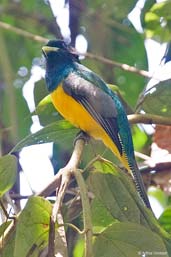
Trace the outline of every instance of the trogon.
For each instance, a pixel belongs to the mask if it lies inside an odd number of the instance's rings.
[[[147,207],[150,208],[150,204],[146,192],[141,175],[137,166],[135,158],[131,132],[125,111],[118,97],[97,74],[84,66],[79,61],[78,54],[74,51],[72,47],[68,45],[62,40],[51,40],[42,49],[44,55],[46,60],[46,72],[45,77],[47,88],[51,95],[52,102],[59,113],[67,120],[84,132],[93,138],[102,140],[105,145],[115,154],[127,170],[131,172],[138,192]]]

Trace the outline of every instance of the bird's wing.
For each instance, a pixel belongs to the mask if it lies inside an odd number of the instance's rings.
[[[78,74],[87,81],[88,81],[107,94],[113,101],[114,108],[113,106],[113,109],[111,104],[111,110],[113,113],[114,109],[117,114],[117,128],[119,132],[119,138],[122,145],[122,150],[126,155],[128,158],[129,165],[132,165],[132,160],[134,160],[134,152],[132,138],[131,132],[127,118],[127,116],[122,104],[119,98],[118,97],[106,84],[98,75],[86,67],[80,64],[76,64]],[[110,110],[106,108],[107,112],[108,111]],[[112,115],[112,113],[109,114]]]
[[[75,72],[71,73],[70,73],[63,83],[63,88],[65,92],[69,95],[70,95],[86,109],[92,116],[103,128],[113,141],[116,145],[121,155],[123,154],[122,144],[120,139],[118,126],[117,121],[117,110],[114,102],[110,95],[108,94],[99,87],[97,85],[97,80],[94,84],[88,80],[85,79],[85,77],[81,76]]]

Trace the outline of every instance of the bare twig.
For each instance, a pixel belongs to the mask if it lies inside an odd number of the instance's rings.
[[[155,165],[151,166],[147,166],[140,168],[140,170],[142,173],[143,174],[148,174],[152,171],[155,171],[155,175],[154,173],[155,176],[156,174],[162,172],[160,171],[171,170],[171,162],[162,162],[160,163],[156,163]]]
[[[6,229],[2,236],[0,238],[0,257],[1,255],[1,250],[2,250],[4,245],[8,242],[10,235],[11,237],[12,232],[14,232],[16,227],[16,221],[14,218]]]
[[[2,210],[6,220],[8,220],[9,216],[9,214],[6,209],[2,200],[0,198],[0,206]],[[2,220],[2,217],[1,218]]]
[[[60,188],[63,183],[61,181],[63,175],[63,181],[68,181],[68,176],[70,177],[71,174],[74,169],[77,168],[81,159],[82,152],[85,144],[84,140],[79,139],[78,142],[76,142],[74,150],[72,155],[67,165],[56,174],[51,182],[44,188],[39,192],[35,195],[40,196],[48,197],[46,196],[48,196],[58,188],[58,196],[59,194],[59,186]]]
[[[102,62],[109,65],[121,68],[123,70],[130,72],[135,73],[141,76],[149,78],[152,78],[153,76],[154,75],[149,72],[144,70],[140,70],[134,67],[127,64],[120,63],[109,59],[102,56],[96,55],[91,53],[90,53],[83,54],[89,58]],[[17,34],[28,38],[35,41],[43,43],[47,43],[48,41],[48,39],[31,33],[19,28],[13,26],[4,22],[0,21],[0,27],[4,29],[9,30]],[[77,53],[80,54],[81,56],[81,53]]]
[[[135,156],[144,160],[147,161],[151,160],[151,157],[145,154],[135,151],[134,154],[135,152]]]
[[[48,41],[48,39],[40,36],[38,35],[33,34],[22,29],[16,27],[4,22],[0,21],[0,27],[7,30],[11,31],[17,34],[33,40],[36,41],[43,43],[47,43]]]
[[[12,200],[16,200],[27,199],[31,197],[31,195],[22,195],[14,193],[9,193],[10,196]]]
[[[130,114],[132,115],[128,115],[128,119],[130,123],[135,124],[135,123],[152,124],[159,124],[166,125],[170,126],[171,124],[171,119],[169,118],[157,115],[147,114]]]
[[[97,55],[90,53],[88,53],[88,52],[84,55],[92,59],[102,62],[106,64],[120,68],[125,71],[126,71],[130,72],[135,73],[144,77],[151,78],[153,77],[153,74],[149,72],[144,70],[140,70],[134,67],[135,66],[130,66],[130,65],[117,62],[109,59],[102,56]]]

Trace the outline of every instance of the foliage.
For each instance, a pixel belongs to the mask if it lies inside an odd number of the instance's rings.
[[[47,38],[61,37],[60,30],[57,26],[47,3],[40,1],[11,1],[3,0],[0,4],[1,21],[34,34],[45,38],[39,41],[35,38],[31,40],[28,35],[22,35],[16,30],[0,30],[0,43],[1,47],[0,66],[0,97],[1,107],[0,130],[0,148],[2,155],[0,159],[0,199],[2,222],[0,229],[0,256],[4,257],[15,256],[47,256],[49,241],[49,236],[53,235],[51,220],[54,209],[54,199],[37,196],[31,196],[26,203],[25,207],[20,209],[20,202],[16,197],[21,195],[16,190],[20,167],[16,156],[24,147],[51,142],[55,145],[58,154],[53,153],[52,162],[58,158],[61,163],[65,163],[66,158],[71,155],[74,138],[78,130],[60,116],[53,107],[41,74],[40,79],[36,78],[33,84],[28,84],[31,92],[31,85],[35,85],[33,92],[35,102],[37,106],[34,112],[23,97],[23,91],[33,72],[32,67],[43,67],[41,48]],[[86,246],[91,252],[91,244],[86,237],[92,238],[86,231],[93,232],[93,255],[99,257],[124,256],[133,257],[149,255],[154,257],[163,256],[171,257],[171,212],[167,195],[162,191],[162,202],[166,208],[158,220],[142,204],[130,178],[116,166],[108,161],[95,156],[103,151],[106,158],[111,160],[111,154],[103,147],[91,144],[84,151],[81,166],[83,173],[81,173],[87,192],[80,195],[82,187],[74,177],[69,185],[70,194],[66,193],[60,211],[64,220],[61,224],[55,224],[55,234],[59,252],[68,252],[68,256],[79,257],[84,256]],[[89,49],[96,57],[103,56],[121,63],[136,67],[140,70],[147,70],[147,59],[144,44],[144,38],[154,38],[161,42],[170,42],[170,9],[171,1],[169,0],[158,3],[152,0],[146,1],[141,13],[141,20],[144,30],[142,35],[138,33],[128,19],[127,15],[135,5],[136,1],[110,0],[85,1],[70,1],[71,7],[71,36],[80,33],[85,35],[89,44]],[[149,114],[155,114],[164,117],[170,117],[170,79],[158,82],[151,88],[146,90],[147,78],[129,70],[119,68],[104,61],[98,61],[94,58],[87,58],[81,62],[102,76],[105,81],[117,85],[117,90],[130,114],[135,106]],[[136,150],[143,152],[147,155],[150,147],[152,138],[137,126],[133,131]],[[35,114],[39,117],[41,129],[33,133],[29,133]],[[90,206],[84,207],[84,197],[88,200]],[[8,199],[13,199],[12,204],[13,211],[11,213],[11,203]],[[155,199],[161,201],[160,196],[156,194]],[[64,232],[60,232],[60,228],[65,228]],[[89,208],[91,213],[86,217]],[[17,209],[22,210],[17,214]],[[141,161],[139,165],[145,165]],[[45,196],[51,196],[52,192]],[[89,222],[89,228],[85,222]],[[83,227],[83,233],[79,232]]]
[[[17,161],[15,156],[11,155],[7,155],[0,158],[0,176],[1,180],[0,187],[0,197],[2,197],[13,185],[15,183],[17,171]]]
[[[163,116],[170,117],[170,112],[171,108],[170,107],[170,103],[169,98],[170,100],[170,94],[171,80],[166,80],[158,83],[148,90],[143,97],[141,104],[141,106],[146,112],[154,114]],[[157,109],[156,107],[157,105]]]
[[[161,41],[170,41],[170,35],[171,37],[170,29],[171,19],[171,15],[169,10],[171,7],[171,1],[169,0],[165,1],[162,1],[164,2],[154,4],[148,12],[146,13],[145,18],[146,36],[150,38],[153,37],[158,40]]]

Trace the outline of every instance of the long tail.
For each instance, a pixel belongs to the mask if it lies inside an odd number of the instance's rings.
[[[147,208],[151,209],[151,207],[146,191],[143,180],[138,167],[136,161],[134,161],[133,164],[130,165],[131,170],[135,184],[137,190],[139,194]]]

